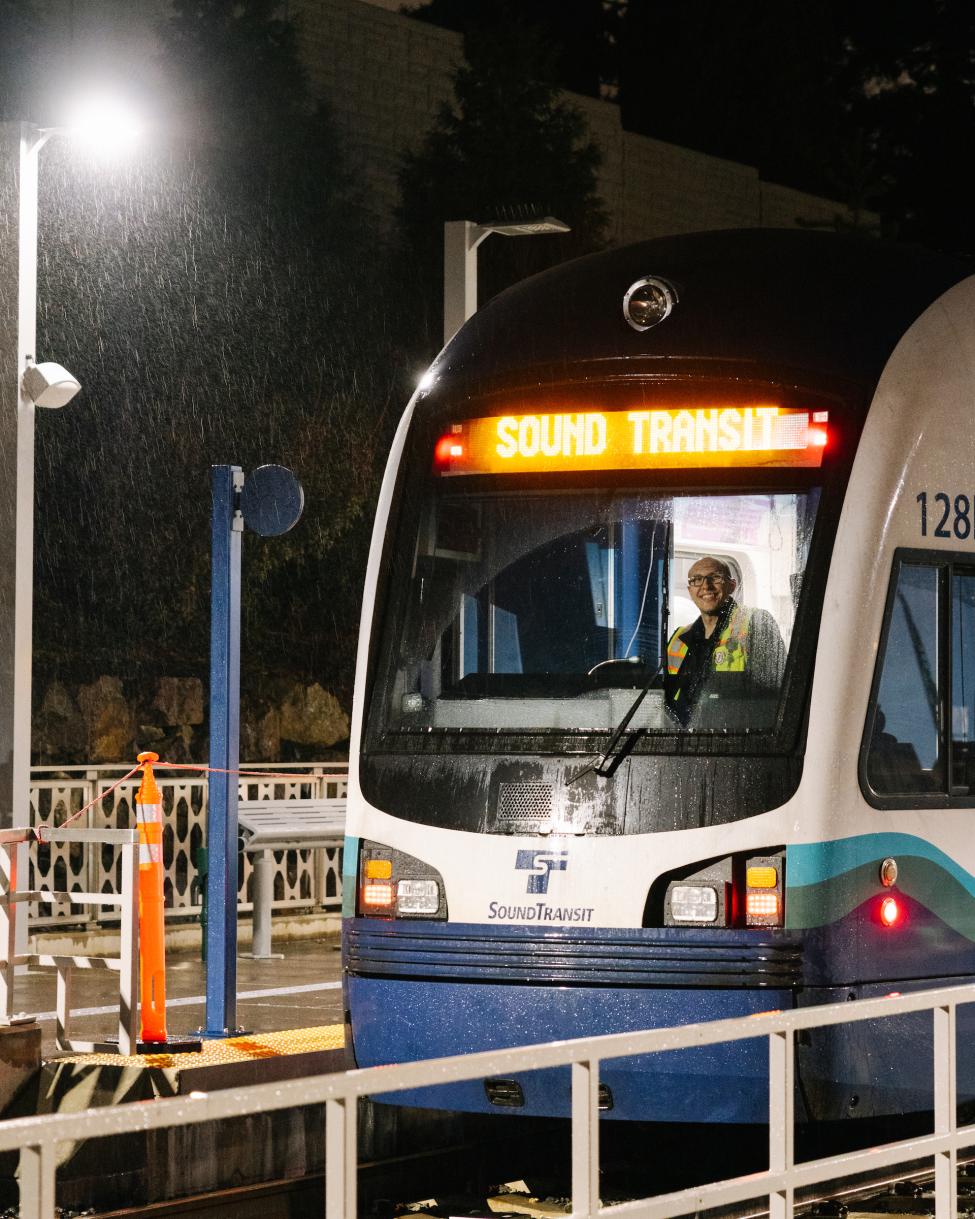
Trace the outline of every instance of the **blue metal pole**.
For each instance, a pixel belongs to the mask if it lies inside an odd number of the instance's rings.
[[[244,479],[239,466],[211,467],[212,521],[210,712],[210,766],[220,771],[237,771],[239,762],[240,609],[242,517],[237,504]],[[236,1012],[238,784],[236,774],[210,772],[206,837],[210,863],[207,876],[207,903],[206,1024],[201,1034],[215,1039],[238,1033]]]

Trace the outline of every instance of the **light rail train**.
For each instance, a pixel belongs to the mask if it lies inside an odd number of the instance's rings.
[[[869,240],[800,231],[753,230],[672,237],[593,255],[527,280],[492,300],[446,345],[411,402],[396,436],[380,500],[366,582],[352,739],[344,887],[345,1002],[355,1060],[361,1066],[784,1009],[975,979],[975,281],[955,262]],[[797,1116],[817,1121],[918,1111],[930,1107],[931,1024],[913,1017],[819,1032],[798,1047]],[[750,1123],[767,1119],[766,1044],[758,1041],[602,1064],[600,1104],[609,1118]],[[568,1114],[569,1073],[548,1071],[416,1091],[410,1103],[467,1111]],[[960,1101],[975,1101],[975,1041],[967,1024],[959,1045]],[[712,634],[692,634],[710,596]]]

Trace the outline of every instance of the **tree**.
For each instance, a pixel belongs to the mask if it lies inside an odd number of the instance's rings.
[[[837,199],[855,211],[880,210],[884,233],[944,250],[971,251],[973,245],[967,216],[966,153],[975,136],[975,9],[961,0],[865,0],[861,3],[744,0],[733,7],[710,0],[647,0],[627,5],[620,24],[620,100],[625,128],[757,167],[764,178]]]
[[[973,255],[975,247],[969,213],[968,152],[975,144],[975,8],[961,0],[898,0],[883,4],[871,0],[851,8],[847,16],[846,39],[851,70],[857,86],[850,112],[876,164],[880,167],[888,187],[881,202],[890,235],[949,252]]]
[[[442,236],[446,219],[490,220],[533,212],[555,215],[572,227],[564,236],[516,240],[498,239],[483,248],[479,281],[482,300],[528,274],[599,246],[607,218],[595,182],[600,153],[589,137],[583,116],[559,94],[550,63],[534,32],[511,19],[500,24],[469,29],[464,38],[465,61],[454,76],[454,105],[445,105],[419,150],[407,159],[400,179],[402,199],[399,213],[412,280],[422,285],[428,350],[439,346],[442,293]]]

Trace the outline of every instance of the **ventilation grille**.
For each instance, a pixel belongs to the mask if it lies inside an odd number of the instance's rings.
[[[498,807],[498,820],[504,823],[528,821],[550,820],[553,815],[554,802],[552,785],[543,784],[510,784],[502,783],[499,788]]]

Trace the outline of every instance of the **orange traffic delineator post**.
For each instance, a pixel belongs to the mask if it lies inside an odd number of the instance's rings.
[[[134,800],[139,836],[139,899],[140,999],[141,1032],[137,1047],[138,1053],[200,1051],[202,1044],[198,1037],[167,1036],[166,1023],[165,921],[164,909],[163,826],[162,797],[151,766],[160,760],[155,752],[143,752],[136,756],[142,770],[141,784]]]
[[[142,766],[142,779],[135,801],[139,838],[139,925],[141,1041],[148,1043],[163,1043],[167,1041],[165,1010],[166,993],[163,854],[162,849],[162,797],[151,766],[159,760],[157,753],[145,752],[138,755],[137,760]]]

